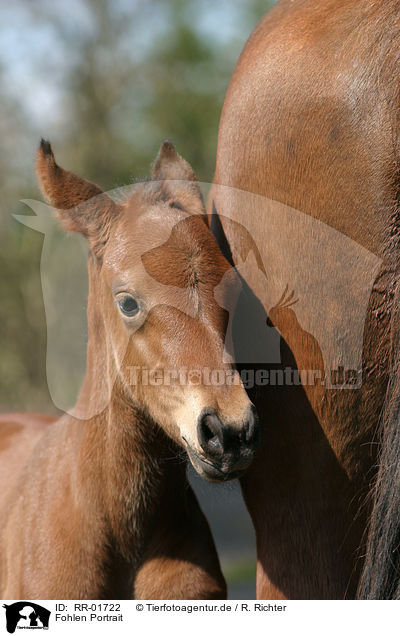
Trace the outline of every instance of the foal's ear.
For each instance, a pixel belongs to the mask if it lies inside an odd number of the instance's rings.
[[[64,169],[57,165],[50,143],[42,139],[37,155],[36,169],[38,181],[43,193],[51,205],[58,209],[57,215],[67,230],[81,233],[87,238],[91,249],[97,257],[101,258],[109,233],[112,222],[118,215],[121,207],[116,203],[96,185]]]
[[[151,175],[153,180],[165,181],[164,190],[170,198],[170,205],[176,204],[190,212],[201,214],[205,213],[204,203],[198,183],[190,164],[179,155],[170,141],[166,140],[162,144],[155,160],[152,166],[152,171]]]

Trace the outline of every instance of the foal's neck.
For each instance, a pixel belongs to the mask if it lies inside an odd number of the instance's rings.
[[[120,553],[127,560],[136,560],[143,547],[144,539],[159,516],[165,510],[172,496],[180,500],[185,487],[185,465],[172,460],[178,453],[178,448],[150,418],[146,417],[127,394],[116,368],[111,348],[107,346],[107,336],[95,297],[95,287],[91,280],[88,307],[89,336],[87,356],[87,371],[74,413],[76,417],[74,425],[83,427],[79,437],[79,464],[80,482],[85,485],[86,498],[90,497],[98,506],[111,535],[111,542],[117,546]]]
[[[179,450],[160,428],[143,416],[124,396],[117,381],[107,408],[100,414],[83,421],[75,420],[73,425],[82,427],[79,437],[78,483],[82,490],[82,503],[96,506],[95,518],[102,517],[108,544],[113,545],[123,560],[136,564],[145,550],[145,537],[151,536],[153,528],[162,523],[165,516],[174,513],[173,509],[183,501],[186,481],[185,474],[186,468],[185,463],[176,461]]]

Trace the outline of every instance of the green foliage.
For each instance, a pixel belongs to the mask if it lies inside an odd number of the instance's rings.
[[[40,0],[36,3],[10,3],[0,27],[0,130],[2,137],[0,160],[2,183],[0,198],[0,409],[53,410],[47,387],[45,368],[46,328],[39,269],[43,235],[19,225],[11,216],[12,212],[27,213],[18,201],[24,197],[41,198],[34,177],[34,154],[40,136],[51,138],[59,163],[108,189],[129,183],[132,178],[146,174],[162,140],[169,137],[180,152],[193,166],[200,180],[211,181],[213,175],[219,117],[225,91],[240,50],[256,22],[272,3],[267,0],[223,1],[216,6],[205,0],[137,0],[133,3],[125,0],[63,0],[58,3]],[[233,25],[231,30],[224,28],[225,23]]]
[[[224,574],[226,578],[231,584],[236,583],[243,583],[249,581],[254,581],[256,577],[256,563],[251,559],[246,560],[233,560],[225,566],[224,570]]]

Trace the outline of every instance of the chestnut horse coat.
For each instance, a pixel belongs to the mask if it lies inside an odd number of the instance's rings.
[[[353,388],[320,384],[257,387],[250,392],[262,422],[262,449],[242,481],[243,493],[256,530],[258,557],[257,593],[260,598],[353,598],[356,594],[365,551],[380,437],[380,424],[391,370],[397,319],[394,302],[399,266],[399,89],[400,3],[396,0],[280,0],[257,26],[241,54],[228,89],[220,123],[216,170],[210,203],[219,219],[219,240],[229,245],[235,262],[269,323],[280,333],[280,368],[332,371],[326,363],[344,356],[355,361],[359,381]],[[260,280],[260,266],[246,266],[238,254],[239,222],[252,237],[266,273]],[[290,307],[274,307],[286,284],[298,303]],[[260,328],[258,335],[261,348],[264,335]]]

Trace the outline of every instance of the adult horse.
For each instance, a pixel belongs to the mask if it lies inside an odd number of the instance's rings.
[[[254,388],[250,394],[262,421],[262,447],[253,465],[241,481],[245,500],[255,526],[258,552],[257,593],[259,598],[355,598],[365,553],[382,428],[386,429],[361,596],[387,598],[399,593],[399,516],[398,348],[391,344],[396,341],[399,306],[397,290],[399,278],[399,131],[400,93],[399,88],[400,2],[396,0],[280,0],[257,26],[241,54],[227,92],[220,123],[215,178],[210,200],[215,232],[248,284],[247,302],[268,314],[267,323],[281,335],[279,369],[322,371],[320,383],[304,382]],[[249,261],[239,257],[238,241],[243,252],[243,234],[237,230],[241,222],[256,243],[256,257]],[[286,285],[295,304],[277,301]],[[348,370],[341,366],[344,358],[354,364]],[[259,347],[267,336],[258,328]],[[386,396],[385,426],[381,425]],[[266,275],[261,276],[260,258]]]
[[[39,415],[2,415],[0,422],[0,595],[4,598],[195,598],[224,598],[226,590],[209,527],[189,486],[180,454],[185,448],[196,470],[206,478],[223,481],[242,473],[252,459],[257,440],[257,424],[253,408],[232,364],[225,365],[233,381],[213,387],[213,383],[181,381],[180,371],[205,367],[220,369],[227,314],[214,299],[213,290],[230,268],[208,227],[200,190],[190,166],[178,155],[170,142],[164,142],[153,166],[152,181],[137,185],[129,198],[119,204],[97,186],[59,167],[48,142],[42,142],[38,155],[37,170],[41,187],[67,229],[84,234],[89,244],[89,276],[87,373],[75,408],[56,422]]]

